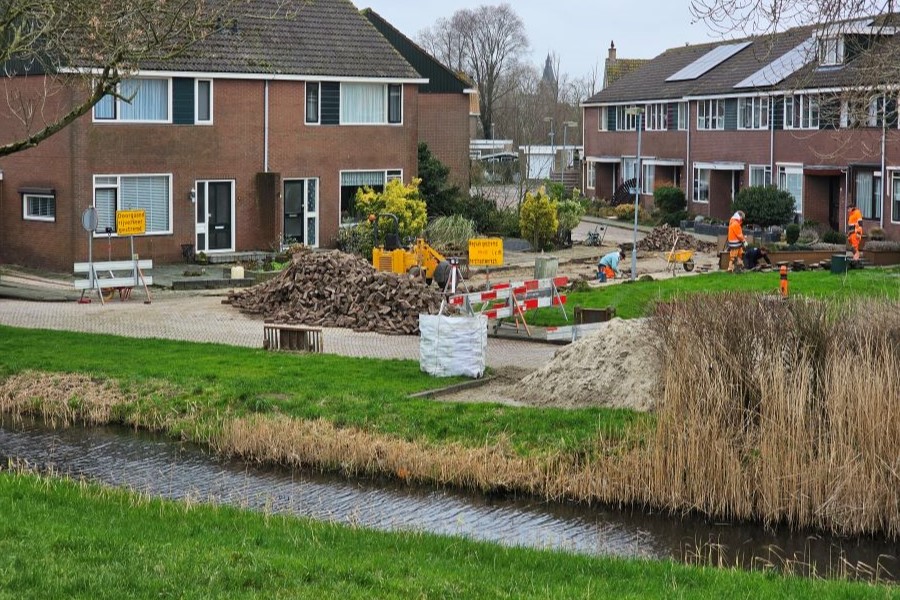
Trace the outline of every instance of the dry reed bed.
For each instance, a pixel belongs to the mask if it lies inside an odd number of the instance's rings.
[[[801,301],[783,302],[753,296],[720,296],[664,305],[652,324],[661,344],[661,401],[656,429],[624,440],[598,440],[591,456],[519,456],[503,441],[483,449],[412,442],[352,429],[339,429],[325,421],[301,421],[277,415],[222,419],[208,443],[217,451],[256,461],[340,472],[350,476],[390,475],[407,481],[484,490],[512,490],[550,499],[619,504],[645,504],[675,512],[698,511],[721,518],[757,520],[852,534],[873,533],[900,538],[900,302],[868,302],[829,307]],[[135,400],[108,380],[101,395],[82,392],[98,383],[82,376],[24,373],[0,383],[0,411],[37,414],[54,423],[101,423],[115,414],[109,407]],[[209,428],[187,426],[194,416],[162,420],[157,415],[131,416],[135,424],[153,429],[197,431]]]

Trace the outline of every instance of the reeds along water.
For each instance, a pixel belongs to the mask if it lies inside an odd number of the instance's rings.
[[[847,534],[876,533],[900,537],[900,302],[891,300],[828,304],[800,299],[786,302],[766,296],[721,295],[689,298],[659,307],[653,326],[660,340],[662,397],[657,428],[645,456],[650,485],[643,485],[645,498],[634,498],[673,509],[696,509],[721,517],[786,523],[798,527],[815,527]]]

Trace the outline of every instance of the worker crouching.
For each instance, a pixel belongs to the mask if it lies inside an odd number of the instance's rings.
[[[729,221],[727,246],[729,254],[729,260],[728,271],[733,272],[736,267],[739,271],[743,266],[743,260],[744,248],[746,244],[742,226],[745,215],[744,211],[737,211]]]
[[[619,249],[603,256],[598,263],[598,280],[602,282],[615,278],[619,273],[619,267],[620,261],[624,258],[625,254],[623,250]]]

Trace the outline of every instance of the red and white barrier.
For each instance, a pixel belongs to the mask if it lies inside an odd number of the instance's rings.
[[[471,316],[482,315],[492,320],[500,320],[515,317],[518,329],[519,318],[530,336],[524,316],[527,311],[545,307],[558,306],[562,308],[566,301],[566,296],[559,293],[558,288],[568,285],[570,278],[563,276],[553,278],[537,279],[497,284],[485,291],[453,295],[446,300],[447,305],[454,306],[464,311]]]

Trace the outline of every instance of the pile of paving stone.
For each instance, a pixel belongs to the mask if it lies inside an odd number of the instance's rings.
[[[231,292],[223,302],[251,314],[257,314],[275,322],[311,326],[337,327],[392,334],[417,334],[419,314],[437,314],[442,298],[439,290],[427,286],[421,278],[376,271],[371,265],[361,258],[338,251],[308,252],[295,254],[290,265],[274,278],[250,288]]]
[[[699,240],[693,236],[671,226],[665,224],[655,228],[641,240],[638,243],[638,249],[644,251],[671,251],[677,239],[676,250],[690,250],[702,252],[714,252],[718,246],[714,243]]]

